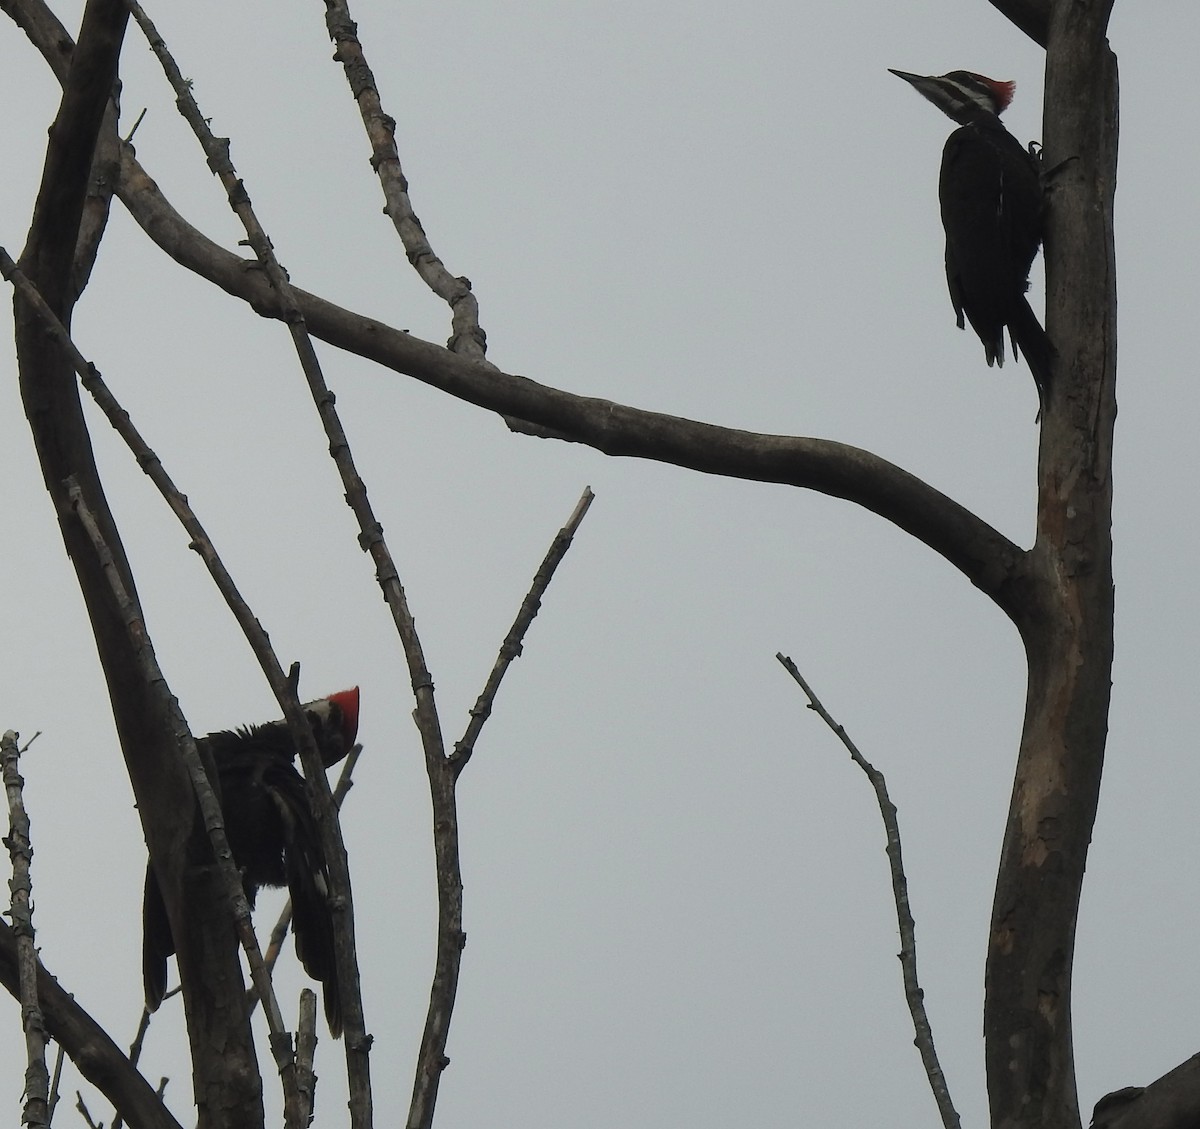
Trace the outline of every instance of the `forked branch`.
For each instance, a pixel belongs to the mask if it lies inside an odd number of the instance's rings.
[[[407,1129],[428,1129],[432,1124],[441,1075],[449,1061],[445,1053],[466,937],[463,927],[461,873],[455,787],[490,711],[502,679],[512,660],[521,653],[524,638],[546,590],[594,496],[587,487],[566,525],[558,532],[538,571],[504,642],[484,689],[471,712],[467,729],[452,755],[428,764],[432,801],[439,904],[437,954],[428,1012],[419,1053]]]

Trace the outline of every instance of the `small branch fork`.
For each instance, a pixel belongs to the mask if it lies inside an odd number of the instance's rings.
[[[30,868],[33,851],[30,838],[30,821],[23,802],[24,781],[19,772],[19,757],[24,750],[18,746],[18,735],[10,729],[0,737],[0,771],[7,797],[9,814],[9,832],[4,841],[12,861],[13,876],[9,883],[11,895],[9,914],[17,944],[21,1010],[26,1042],[27,1061],[22,1124],[40,1129],[49,1125],[50,1077],[46,1062],[47,1031],[37,992],[37,956],[34,944],[35,933],[32,920],[32,882]]]
[[[432,1124],[441,1074],[450,1062],[445,1054],[466,934],[463,930],[462,887],[455,790],[456,783],[472,752],[484,723],[491,713],[495,696],[511,661],[521,653],[524,635],[540,607],[540,601],[595,495],[586,487],[569,520],[556,536],[525,597],[482,692],[473,709],[466,731],[451,755],[426,759],[432,799],[439,905],[437,953],[427,1018],[418,1055],[413,1093],[406,1129],[428,1129]]]
[[[378,177],[385,199],[385,213],[390,217],[406,251],[407,259],[432,292],[448,304],[451,314],[451,334],[446,347],[451,352],[473,362],[488,373],[500,375],[502,371],[486,358],[487,339],[479,320],[479,305],[468,278],[452,275],[434,251],[426,233],[414,211],[395,139],[396,121],[382,109],[379,92],[346,0],[326,0],[326,27],[330,38],[336,45],[333,60],[342,64],[351,93],[357,104],[372,152],[371,164]],[[555,429],[505,414],[505,423],[515,432],[546,438],[568,438]]]
[[[855,764],[861,768],[874,788],[886,832],[888,856],[901,941],[900,957],[906,999],[912,1016],[917,1046],[945,1129],[960,1129],[960,1119],[952,1103],[946,1081],[938,1059],[917,975],[915,932],[915,923],[910,910],[906,878],[903,866],[897,812],[888,795],[884,776],[867,761],[841,725],[834,720],[819,700],[790,657],[777,653],[776,658],[801,688],[809,700],[808,708],[814,710],[846,748]]]

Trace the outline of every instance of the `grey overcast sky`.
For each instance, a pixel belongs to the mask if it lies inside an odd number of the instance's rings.
[[[879,819],[869,787],[772,657],[788,652],[888,779],[900,811],[926,998],[949,1082],[967,1126],[986,1124],[981,1032],[982,973],[992,889],[1023,708],[1023,652],[1007,621],[944,561],[872,515],[817,494],[707,477],[510,434],[496,417],[321,346],[354,449],[407,584],[451,739],[457,737],[536,565],[586,483],[598,494],[460,785],[467,947],[438,1115],[440,1126],[926,1126],[937,1116],[911,1042]],[[926,479],[1024,545],[1033,532],[1036,396],[1024,365],[988,371],[977,338],[956,331],[942,273],[935,170],[950,123],[885,69],[939,73],[962,66],[1019,84],[1007,124],[1022,141],[1040,135],[1041,53],[981,0],[841,3],[519,2],[500,4],[354,2],[354,14],[397,134],[417,213],[449,270],[472,278],[495,363],[560,388],[737,427],[834,438],[870,449]],[[1161,1074],[1197,1050],[1197,658],[1195,368],[1188,328],[1200,307],[1193,80],[1200,11],[1191,0],[1118,1],[1111,32],[1122,78],[1118,243],[1121,322],[1116,492],[1117,653],[1109,757],[1078,933],[1074,1012],[1080,1104]],[[285,662],[300,660],[308,697],[361,683],[364,757],[346,814],[380,1125],[403,1119],[432,971],[435,910],[427,790],[402,660],[283,330],[174,266],[117,206],[74,331],[197,509]],[[4,547],[0,727],[44,732],[23,763],[33,824],[37,936],[47,965],[122,1044],[132,1038],[140,1009],[139,919],[144,848],[85,617],[35,463],[8,348],[0,365]],[[240,170],[290,276],[305,288],[437,342],[450,334],[445,310],[418,282],[384,216],[360,124],[316,2],[211,0],[149,9]],[[126,537],[161,663],[196,732],[276,716],[269,691],[180,529],[95,412],[97,453]],[[143,42],[131,29],[124,54],[123,133],[144,106],[138,156],[190,222],[231,248],[241,235]],[[1,243],[21,247],[59,90],[36,53],[9,22],[0,27]],[[155,1019],[145,1060],[187,1125],[190,1089],[178,1003]],[[0,1034],[0,1097],[15,1114],[23,1070],[17,1005]],[[341,1047],[322,1040],[318,1124],[342,1117]],[[55,0],[72,29],[82,4]]]

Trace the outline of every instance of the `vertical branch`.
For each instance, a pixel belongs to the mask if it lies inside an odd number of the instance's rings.
[[[39,1129],[49,1124],[49,1075],[45,1055],[48,1039],[37,990],[37,964],[32,917],[32,884],[30,866],[33,852],[30,837],[30,823],[23,801],[23,779],[19,772],[18,762],[21,752],[16,733],[9,730],[0,739],[0,769],[7,797],[9,813],[9,832],[4,841],[12,861],[13,876],[10,882],[11,900],[9,914],[17,944],[21,1010],[26,1043],[27,1062],[22,1123]]]
[[[317,1009],[315,992],[308,988],[301,989],[296,1044],[296,1067],[297,1085],[295,1091],[297,1107],[293,1112],[285,1111],[286,1124],[304,1127],[309,1126],[312,1122],[315,1103],[316,1076],[313,1067],[317,1041],[316,1030]]]
[[[1072,0],[1052,5],[1047,40],[1044,157],[1048,178],[1048,212],[1046,241],[1047,331],[1056,349],[1055,386],[1041,431],[1037,540],[1029,558],[1024,601],[1014,616],[1026,649],[1029,670],[1026,712],[993,907],[985,983],[985,1053],[992,1124],[995,1129],[1077,1129],[1080,1124],[1073,1058],[1071,992],[1076,921],[1103,766],[1113,657],[1112,505],[1111,457],[1115,418],[1116,308],[1113,214],[1117,151],[1117,68],[1105,36],[1113,0]]]

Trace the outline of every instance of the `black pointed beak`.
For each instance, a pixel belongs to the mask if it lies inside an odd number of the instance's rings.
[[[955,86],[948,86],[944,77],[934,76],[924,76],[889,68],[890,72],[908,83],[920,94],[956,121],[962,121],[960,114],[966,104],[961,94]]]
[[[930,77],[915,74],[891,68],[888,68],[889,72],[904,80],[920,90],[922,89],[922,85],[928,83]]]

